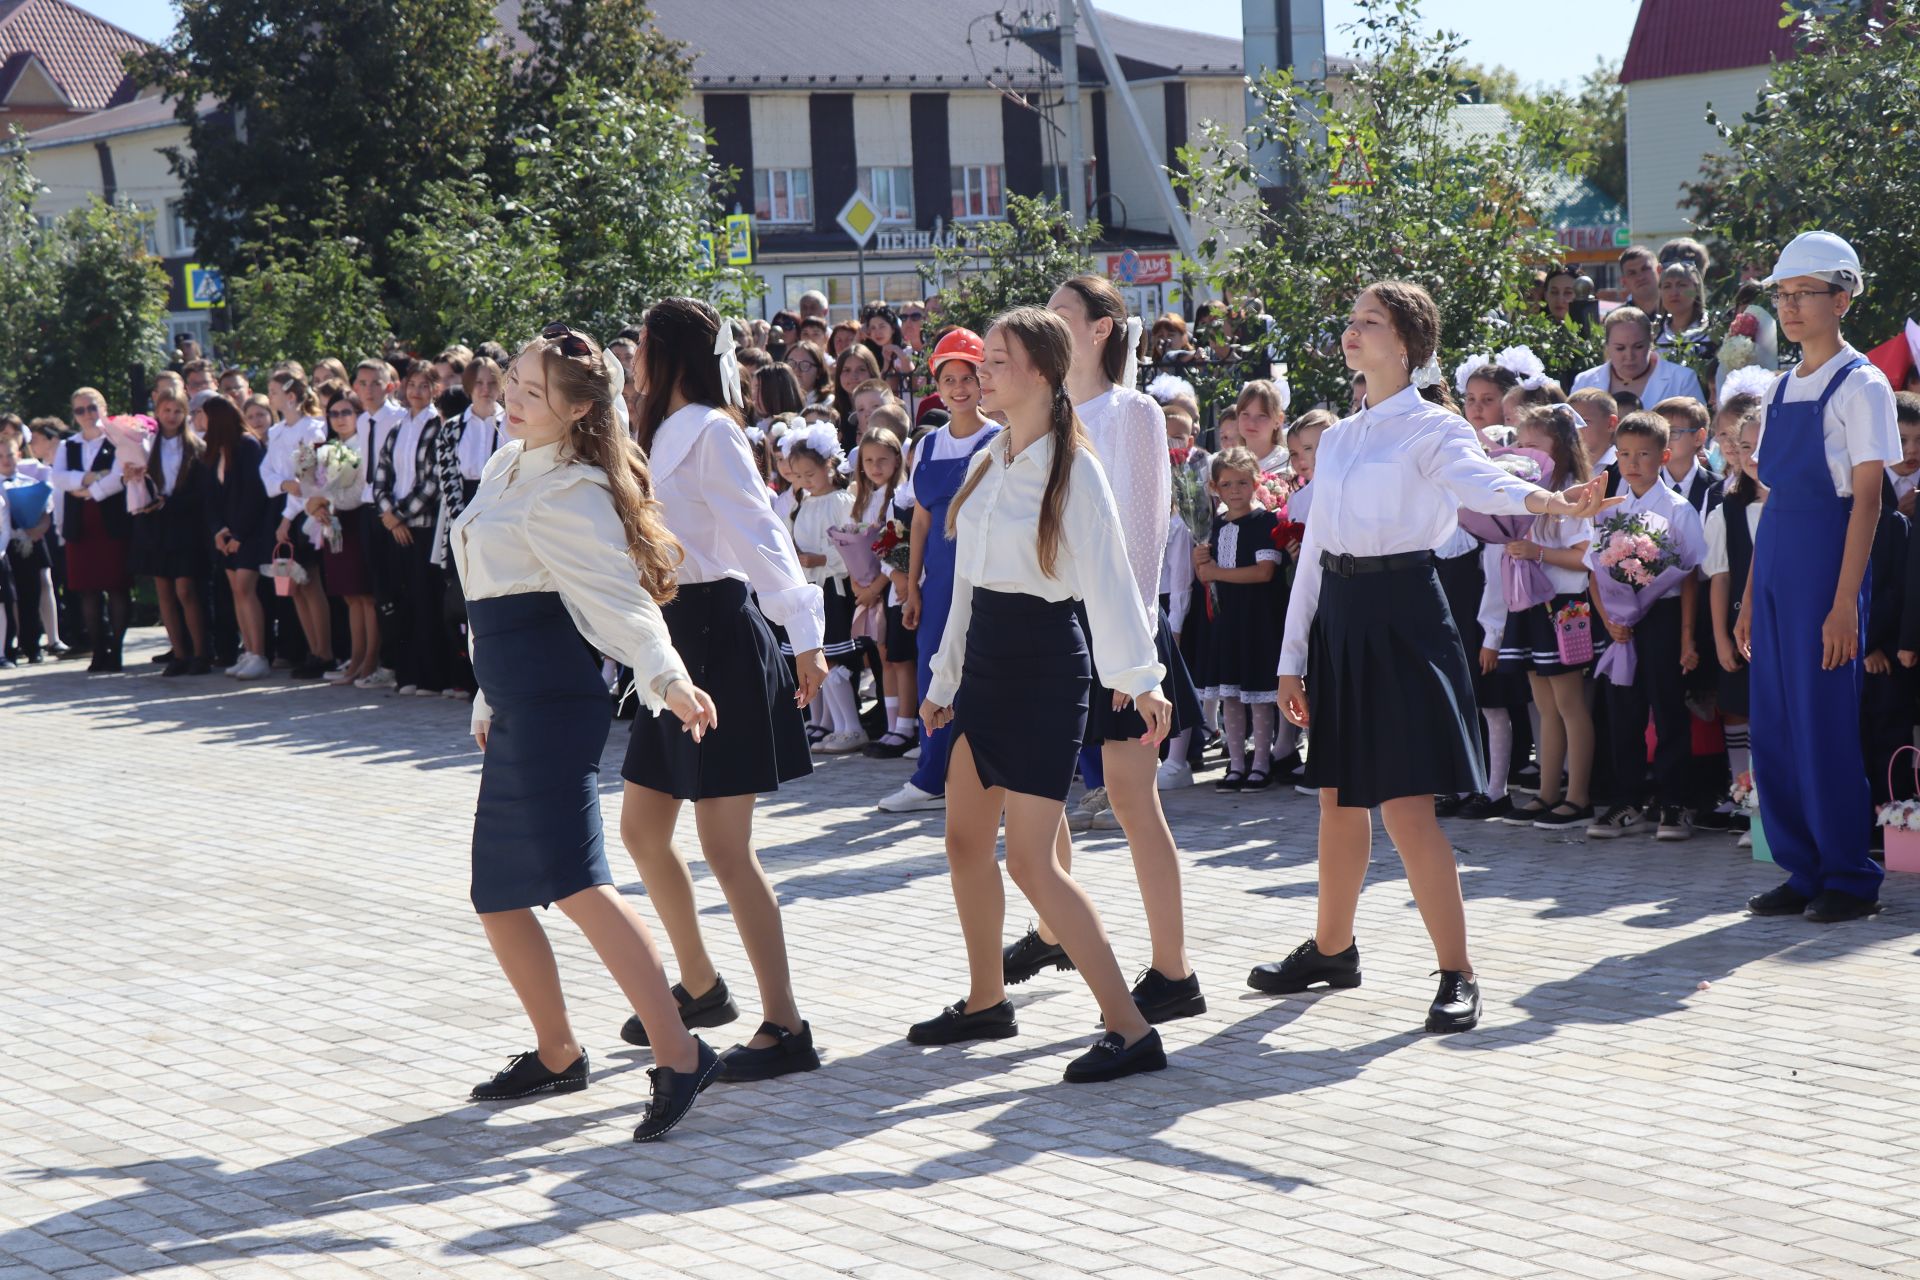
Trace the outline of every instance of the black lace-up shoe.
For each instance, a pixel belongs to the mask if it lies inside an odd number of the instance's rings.
[[[1828,888],[1807,904],[1803,914],[1806,920],[1817,923],[1833,923],[1865,918],[1877,913],[1881,908],[1878,900],[1865,898]]]
[[[1017,985],[1025,982],[1050,967],[1059,970],[1071,971],[1076,967],[1058,943],[1049,944],[1040,937],[1036,928],[1030,928],[1020,939],[1003,949],[1003,981],[1008,985]]]
[[[544,1067],[536,1050],[516,1055],[505,1068],[486,1083],[474,1087],[470,1096],[474,1101],[501,1101],[518,1099],[545,1093],[571,1093],[584,1090],[588,1085],[589,1059],[584,1051],[566,1070],[556,1073]]]
[[[944,1045],[979,1040],[1011,1038],[1019,1033],[1013,1005],[1007,1001],[970,1013],[966,1010],[967,1001],[963,998],[934,1017],[911,1026],[907,1034],[908,1042],[918,1045]]]
[[[718,1027],[737,1020],[739,1012],[723,979],[716,976],[715,983],[709,991],[697,998],[691,996],[683,985],[675,984],[672,989],[684,1027],[689,1029]],[[636,1014],[627,1019],[620,1031],[621,1039],[632,1046],[648,1047],[650,1042],[644,1026]]]
[[[1064,1079],[1070,1083],[1091,1083],[1114,1080],[1135,1074],[1166,1069],[1167,1062],[1159,1033],[1151,1029],[1131,1046],[1126,1046],[1120,1033],[1110,1031],[1104,1034],[1089,1051],[1072,1061],[1065,1070]]]
[[[684,1118],[701,1092],[711,1084],[719,1068],[720,1056],[697,1036],[698,1064],[692,1072],[684,1073],[662,1066],[650,1067],[651,1099],[644,1117],[634,1131],[635,1142],[650,1142],[663,1137]]]
[[[1425,1023],[1426,1031],[1437,1033],[1449,1033],[1469,1030],[1477,1026],[1481,1013],[1481,996],[1476,981],[1461,971],[1443,970],[1439,971],[1441,981]]]
[[[1792,888],[1790,884],[1784,883],[1775,888],[1749,898],[1746,905],[1750,913],[1756,916],[1787,916],[1804,914],[1811,900]]]
[[[813,1043],[809,1023],[803,1022],[800,1031],[792,1032],[770,1022],[763,1022],[756,1033],[778,1037],[773,1045],[757,1049],[742,1045],[733,1047],[721,1056],[717,1079],[730,1084],[770,1079],[789,1074],[818,1069],[821,1064]]]
[[[1315,940],[1310,938],[1281,961],[1258,965],[1250,973],[1247,984],[1253,989],[1271,994],[1292,994],[1304,992],[1322,982],[1330,988],[1354,988],[1361,985],[1362,978],[1356,941],[1338,955],[1326,955],[1320,951]]]
[[[1208,1007],[1195,972],[1179,980],[1169,979],[1155,968],[1148,968],[1141,974],[1132,990],[1133,1001],[1150,1025],[1205,1013]]]

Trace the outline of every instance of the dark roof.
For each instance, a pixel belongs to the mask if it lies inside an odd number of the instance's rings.
[[[1643,0],[1619,77],[1621,83],[1758,66],[1791,59],[1797,51],[1795,29],[1781,26],[1782,9],[1779,0]]]
[[[1032,45],[1006,38],[996,22],[997,0],[837,0],[832,6],[811,6],[786,0],[648,0],[661,32],[685,43],[694,59],[693,84],[701,90],[835,87],[839,89],[1036,87],[1046,60]],[[1130,20],[1102,11],[1103,26],[1128,79],[1241,75],[1241,41]],[[1082,23],[1080,38],[1083,83],[1105,82]],[[505,0],[494,9],[502,28],[518,31],[519,0]],[[1049,66],[1045,79],[1057,85],[1057,73]]]
[[[28,134],[28,145],[35,149],[95,141],[102,138],[169,126],[178,122],[175,102],[154,92],[122,105],[41,128]],[[200,116],[210,115],[217,109],[214,97],[205,96],[196,104]]]
[[[31,53],[76,111],[96,111],[132,99],[136,88],[122,66],[122,55],[150,48],[146,41],[63,0],[0,0],[0,62],[8,72],[6,83],[10,90],[25,60],[16,56]]]

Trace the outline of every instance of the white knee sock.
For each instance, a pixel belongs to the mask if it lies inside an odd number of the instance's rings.
[[[1272,703],[1252,703],[1250,707],[1254,748],[1252,770],[1271,774],[1273,754],[1272,744],[1274,740],[1277,705]]]
[[[845,667],[836,667],[831,672],[825,687],[825,700],[828,712],[828,725],[830,732],[844,733],[857,731],[861,728],[851,674]]]
[[[1748,724],[1724,724],[1724,737],[1731,774],[1736,777],[1751,770],[1750,737],[1750,728]]]
[[[885,716],[885,723],[890,731],[896,727],[899,719],[899,698],[892,696],[884,696],[883,701]]]
[[[1168,762],[1187,762],[1193,729],[1185,729],[1170,740],[1166,757]]]
[[[1513,740],[1513,728],[1509,711],[1504,708],[1482,708],[1481,713],[1485,719],[1488,731],[1488,783],[1486,793],[1490,799],[1497,800],[1507,795],[1507,783]]]
[[[45,640],[48,645],[57,645],[61,643],[58,622],[58,609],[55,591],[50,568],[40,570],[41,579],[40,615]]]
[[[1245,751],[1248,732],[1248,720],[1247,705],[1236,698],[1221,698],[1221,709],[1223,730],[1229,757],[1229,771],[1242,774],[1246,773],[1246,758]]]

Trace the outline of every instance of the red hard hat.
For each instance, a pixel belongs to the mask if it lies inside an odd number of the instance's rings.
[[[977,366],[984,364],[985,358],[983,338],[971,330],[963,327],[956,327],[943,335],[936,345],[929,359],[929,371],[936,375],[942,363],[956,359]]]

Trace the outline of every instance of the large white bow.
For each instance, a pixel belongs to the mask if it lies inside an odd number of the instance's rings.
[[[602,358],[605,364],[612,393],[612,408],[614,417],[622,433],[631,434],[630,418],[624,396],[625,372],[620,360],[612,351],[603,349]]]
[[[1138,354],[1143,328],[1141,317],[1135,315],[1128,318],[1125,329],[1127,353],[1120,384],[1130,390],[1137,390],[1138,368]]]
[[[721,387],[726,403],[731,407],[744,408],[745,404],[741,382],[740,366],[736,352],[736,344],[731,324],[726,317],[720,316],[713,353],[718,358]]]

